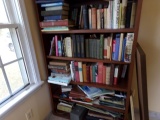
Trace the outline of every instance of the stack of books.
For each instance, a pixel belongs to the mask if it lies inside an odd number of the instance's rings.
[[[51,71],[51,76],[48,77],[48,82],[50,83],[62,85],[66,86],[70,83],[71,79],[71,76],[69,66],[69,62],[67,61],[57,61],[59,62],[55,61],[50,61],[48,67]]]
[[[42,31],[58,31],[69,30],[69,26],[70,27],[74,26],[74,23],[68,20],[69,7],[68,3],[64,0],[39,0],[35,1],[40,5],[41,11],[41,16],[43,19],[44,20],[40,22],[40,27],[43,28]]]
[[[60,99],[60,103],[58,103],[57,108],[58,110],[70,113],[72,109],[72,107],[75,105],[73,103],[61,100]]]

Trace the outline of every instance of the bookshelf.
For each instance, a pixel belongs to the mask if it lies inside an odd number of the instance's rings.
[[[124,110],[106,106],[94,104],[92,106],[97,108],[109,110],[116,112],[122,113],[124,114],[123,118],[124,120],[128,120],[129,106],[130,97],[131,91],[131,87],[133,71],[134,64],[135,58],[136,47],[138,35],[139,26],[142,3],[142,0],[127,0],[127,1],[136,3],[135,17],[134,22],[134,27],[124,28],[119,27],[115,29],[111,28],[104,28],[104,24],[100,29],[90,29],[88,24],[88,29],[81,28],[77,27],[72,27],[72,28],[68,30],[54,31],[41,31],[42,29],[39,24],[39,23],[43,21],[43,16],[41,16],[41,11],[45,11],[45,7],[41,7],[41,4],[36,2],[41,0],[35,0],[32,2],[34,2],[37,14],[37,19],[38,17],[37,24],[37,26],[38,24],[41,35],[42,41],[42,48],[45,54],[44,58],[46,62],[46,71],[48,71],[48,75],[49,77],[51,72],[47,67],[50,61],[54,60],[55,61],[63,60],[68,61],[73,61],[85,63],[103,63],[103,65],[117,65],[122,66],[127,65],[127,70],[126,74],[125,79],[120,81],[121,82],[115,85],[109,85],[102,83],[89,82],[85,82],[71,81],[70,84],[73,85],[78,85],[87,86],[112,90],[118,91],[126,93],[125,108]],[[109,36],[112,34],[114,35],[114,39],[116,39],[116,34],[121,34],[119,33],[123,33],[126,38],[128,32],[129,33],[134,33],[134,40],[132,46],[131,62],[128,62],[113,60],[111,55],[111,59],[102,59],[90,57],[74,57],[76,56],[69,57],[63,56],[49,55],[51,45],[51,41],[54,36],[63,36],[63,38],[74,35],[83,35],[85,41],[91,34],[95,34],[97,35],[99,39],[102,34],[105,36]],[[116,0],[78,0],[74,1],[70,0],[65,0],[69,5],[69,14],[69,18],[71,18],[72,11],[77,8],[77,9],[81,9],[81,5],[85,10],[84,5],[90,6],[91,5],[97,5],[102,4],[103,6],[108,5],[110,1],[114,2]],[[52,102],[53,114],[57,115],[58,116],[62,116],[62,115],[69,119],[69,114],[64,112],[57,112],[57,105],[59,102],[58,100],[60,99],[59,95],[61,94],[61,90],[59,85],[49,84],[50,91]],[[72,101],[68,98],[63,98],[63,100],[71,102]],[[87,8],[88,11],[91,8]],[[47,0],[50,1],[55,1],[53,0]],[[105,7],[103,7],[104,11]],[[64,0],[59,0],[62,1]],[[124,0],[119,0],[122,1]],[[113,50],[112,48],[111,51]]]

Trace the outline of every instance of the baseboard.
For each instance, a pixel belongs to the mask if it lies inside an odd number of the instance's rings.
[[[49,120],[52,115],[52,111],[50,111],[46,117],[45,116],[44,120]]]
[[[158,112],[153,111],[149,111],[149,118],[152,120],[153,119],[160,120],[160,113]],[[139,114],[139,109],[136,108],[134,109],[135,113]]]

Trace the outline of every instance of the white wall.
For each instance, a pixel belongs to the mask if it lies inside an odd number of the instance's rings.
[[[160,106],[159,102],[160,98],[160,11],[160,0],[143,0],[143,4],[141,17],[139,34],[138,41],[144,50],[146,54],[147,62],[147,76],[148,92],[149,110],[151,111],[160,112]],[[137,94],[135,100],[137,107]],[[136,79],[134,75],[134,80]]]

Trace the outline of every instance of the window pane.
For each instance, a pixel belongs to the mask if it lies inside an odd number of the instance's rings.
[[[8,18],[6,14],[5,8],[4,7],[3,0],[0,0],[0,14],[1,16],[0,23],[8,23]]]
[[[3,98],[4,99],[7,97],[9,97],[9,92],[7,88],[6,82],[5,81],[4,76],[2,72],[2,70],[0,67],[0,104],[2,100],[3,102]]]
[[[29,83],[26,72],[24,68],[25,68],[23,61],[24,60],[19,60],[21,61],[15,62],[4,67],[7,75],[7,77],[9,81],[11,88],[11,89],[13,93],[25,86],[25,85]]]
[[[0,29],[0,54],[2,61],[3,64],[14,60],[18,58],[22,57],[20,47],[18,41],[17,35],[15,29],[10,29],[6,28],[4,29]],[[10,34],[11,33],[13,34]]]

